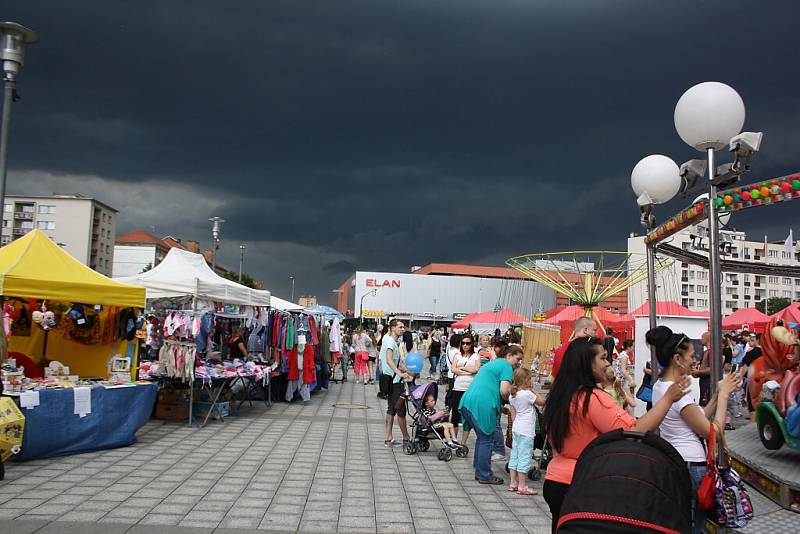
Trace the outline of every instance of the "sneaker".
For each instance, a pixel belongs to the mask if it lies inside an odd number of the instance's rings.
[[[504,457],[506,456],[497,453],[493,453],[491,457],[491,461],[499,461],[507,459]]]
[[[456,443],[452,442],[448,442],[444,444],[449,448],[453,450],[456,450],[460,448],[460,445]]]

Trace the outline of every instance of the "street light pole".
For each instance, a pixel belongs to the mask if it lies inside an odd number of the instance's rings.
[[[242,282],[243,266],[244,257],[246,246],[247,245],[242,244],[239,246],[240,250],[239,272],[239,275],[238,280],[240,284]]]
[[[291,302],[295,303],[294,302],[295,284],[295,277],[293,276],[289,276],[289,278],[291,281]]]
[[[0,22],[0,58],[2,58],[4,87],[2,114],[0,121],[0,204],[3,208],[4,213],[7,170],[8,137],[10,128],[11,116],[11,110],[14,99],[17,75],[24,62],[24,56],[23,45],[38,42],[38,37],[35,32],[14,22]]]
[[[212,270],[216,271],[216,266],[217,252],[219,247],[221,224],[225,222],[225,220],[217,216],[208,219],[212,224],[212,240],[213,244],[212,259]]]
[[[362,295],[360,299],[359,311],[360,319],[360,323],[363,328],[364,317],[363,310],[363,301],[365,297],[369,295],[374,296],[376,296],[377,292],[377,288],[373,288],[373,289]]]
[[[712,395],[715,391],[717,382],[722,378],[722,348],[721,344],[722,328],[721,285],[719,239],[718,209],[715,202],[717,191],[717,187],[714,182],[715,164],[715,153],[714,148],[707,148],[708,168],[708,192],[709,196],[708,209],[709,231],[709,269],[710,285],[709,289],[710,299],[709,306],[711,318],[710,332],[711,338],[711,375],[710,380]]]

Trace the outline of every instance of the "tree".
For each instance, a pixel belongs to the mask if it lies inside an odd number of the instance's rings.
[[[787,307],[791,304],[791,299],[780,297],[771,297],[765,300],[762,300],[756,303],[755,308],[764,313],[771,315],[780,311]],[[767,310],[765,313],[765,301],[767,304]]]
[[[228,271],[222,276],[227,279],[241,284],[247,287],[254,289],[262,289],[261,284],[251,276],[245,273],[242,274],[242,278],[240,283],[238,275],[239,274]]]

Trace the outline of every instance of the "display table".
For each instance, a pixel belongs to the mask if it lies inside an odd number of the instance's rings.
[[[110,388],[94,387],[91,391],[91,412],[84,417],[74,414],[74,392],[70,389],[39,390],[40,405],[32,409],[22,409],[26,418],[22,449],[14,458],[21,461],[80,453],[129,445],[135,442],[135,432],[149,420],[155,403],[157,391],[157,384],[140,384],[135,386]]]

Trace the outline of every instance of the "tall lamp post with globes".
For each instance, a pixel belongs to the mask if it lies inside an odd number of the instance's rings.
[[[694,160],[684,163],[679,170],[674,162],[665,156],[650,156],[639,162],[632,173],[631,182],[642,213],[642,223],[649,231],[656,225],[651,206],[670,200],[679,190],[686,196],[705,191],[709,233],[709,283],[711,327],[711,395],[715,391],[717,381],[722,377],[721,352],[722,317],[720,257],[719,217],[716,201],[718,188],[735,183],[743,172],[749,171],[749,162],[753,153],[759,150],[762,134],[749,132],[740,133],[745,119],[745,106],[739,94],[729,86],[718,82],[704,82],[688,89],[677,102],[674,113],[675,127],[682,140],[705,155],[705,160]],[[655,281],[653,264],[656,242],[647,244],[649,273],[648,288],[651,327],[655,325]],[[736,158],[733,163],[717,167],[715,159],[716,151],[727,145]],[[694,184],[707,172],[707,179],[698,185]],[[674,171],[678,169],[677,186]],[[658,369],[654,361],[651,369]]]
[[[8,138],[11,119],[11,108],[16,95],[16,80],[20,69],[24,63],[24,45],[35,43],[39,40],[36,32],[21,25],[13,22],[0,22],[0,60],[2,58],[4,90],[2,113],[2,118],[0,122],[0,206],[5,206],[5,197],[7,166]]]

